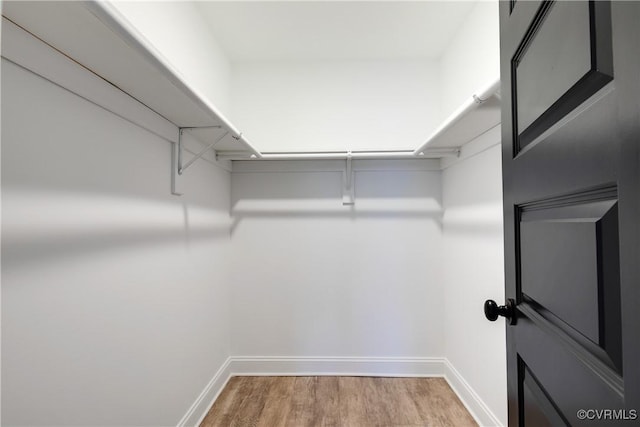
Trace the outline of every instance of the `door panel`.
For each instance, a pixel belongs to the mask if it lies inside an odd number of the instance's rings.
[[[564,334],[562,330],[546,322],[542,316],[537,316],[533,308],[526,306],[521,309],[530,317],[518,324],[519,332],[518,343],[520,359],[530,374],[535,376],[540,387],[553,403],[562,418],[568,420],[570,425],[580,425],[576,416],[578,409],[601,408],[624,408],[624,388],[622,378],[611,368]],[[526,381],[526,372],[521,367],[518,382]]]
[[[522,419],[525,425],[539,426],[546,427],[560,426],[568,424],[549,397],[533,376],[524,363],[521,363],[522,374],[521,374],[523,397]]]
[[[603,345],[608,342],[608,348],[617,355],[618,367],[620,360],[619,339],[611,340],[616,333],[619,338],[620,318],[619,297],[617,203],[615,199],[595,202],[584,202],[574,205],[533,209],[529,206],[520,210],[519,238],[520,244],[521,298],[534,301],[551,314],[563,321],[566,325],[595,343]],[[618,348],[611,348],[615,342]]]
[[[568,2],[544,2],[536,13],[511,61],[513,109],[515,134],[516,152],[519,151],[612,79],[610,11],[608,3],[582,1],[575,4]]]
[[[507,327],[509,402],[509,424],[515,426],[563,425],[631,425],[640,411],[640,275],[638,269],[640,253],[640,100],[640,2],[574,1],[530,1],[500,3],[503,164],[506,296],[515,300],[517,322]],[[580,417],[579,409],[605,412],[589,412],[591,418]]]

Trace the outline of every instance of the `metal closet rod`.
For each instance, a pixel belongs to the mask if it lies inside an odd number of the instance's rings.
[[[348,159],[405,159],[428,158],[455,157],[459,156],[459,148],[435,148],[424,151],[419,157],[415,155],[413,150],[381,151],[339,151],[317,152],[262,152],[261,160],[295,160]],[[218,159],[237,160],[250,160],[256,158],[245,152],[217,152]]]

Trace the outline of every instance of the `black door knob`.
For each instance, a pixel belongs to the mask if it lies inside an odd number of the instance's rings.
[[[497,304],[494,300],[485,300],[484,306],[484,310],[485,316],[488,320],[493,321],[497,320],[498,316],[502,316],[509,320],[510,324],[516,324],[515,305],[515,301],[512,299],[508,299],[505,305],[499,306]]]

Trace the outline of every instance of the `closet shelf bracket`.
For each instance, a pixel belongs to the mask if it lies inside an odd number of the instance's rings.
[[[202,129],[223,128],[219,126],[195,127],[183,127],[179,128],[177,173],[181,175],[194,163],[208,152],[214,148],[221,141],[230,133],[228,130],[218,137],[189,160],[183,164],[183,135],[185,131],[197,129]],[[234,139],[239,139],[241,136],[234,136]]]
[[[352,166],[352,153],[350,150],[347,154],[344,174],[343,175],[343,196],[342,201],[343,205],[354,205],[355,203],[354,178],[354,174]]]
[[[183,194],[179,187],[180,178],[188,168],[205,155],[208,151],[213,151],[218,161],[218,156],[214,147],[218,144],[225,138],[230,135],[235,141],[240,141],[243,134],[234,135],[232,132],[221,125],[214,125],[212,126],[190,127],[179,127],[178,138],[178,142],[173,144],[174,146],[172,160],[172,194],[177,195]],[[203,130],[206,129],[224,129],[224,132],[216,137],[212,142],[207,145],[197,153],[194,154],[188,161],[184,162],[184,152],[188,150],[185,148],[184,137],[185,132],[193,130]]]

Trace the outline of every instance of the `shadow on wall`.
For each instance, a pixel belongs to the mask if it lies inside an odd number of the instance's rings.
[[[261,210],[232,209],[232,217],[231,234],[233,234],[240,225],[243,220],[251,218],[276,219],[314,219],[348,218],[353,220],[358,219],[430,219],[437,223],[441,226],[442,212],[438,210],[428,211],[409,211],[405,212],[392,210],[368,210],[366,211],[358,210],[353,206],[344,206],[342,211],[304,209],[296,211],[289,208],[285,211],[276,208],[272,210],[265,209]]]
[[[171,143],[144,129],[56,85],[3,59],[2,64],[2,201],[3,205],[2,234],[3,269],[120,248],[173,244],[188,250],[191,243],[223,237],[229,238],[228,172],[213,167],[204,160],[190,170],[185,179],[186,195],[181,197],[171,196]]]
[[[503,208],[502,203],[499,201],[470,204],[467,206],[459,206],[448,207],[445,211],[443,218],[444,230],[452,235],[473,236],[480,236],[485,235],[491,237],[498,235],[501,236],[503,231],[503,224],[502,220]]]
[[[118,250],[127,247],[155,246],[182,242],[187,251],[192,243],[221,238],[229,238],[229,221],[227,212],[181,202],[142,200],[137,198],[109,196],[84,193],[26,190],[18,191],[11,189],[3,191],[3,226],[2,249],[4,266],[15,267],[66,257],[76,257],[100,251]]]
[[[276,219],[369,219],[387,219],[391,220],[412,219],[430,219],[441,227],[443,211],[441,201],[440,173],[420,171],[359,171],[355,173],[355,205],[342,205],[342,172],[338,171],[319,172],[239,173],[232,176],[232,219],[231,234],[235,232],[243,220],[251,218]]]

